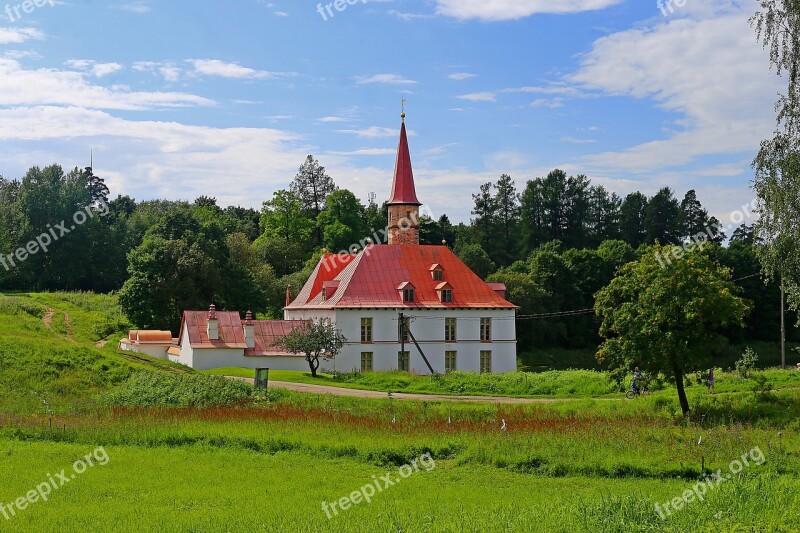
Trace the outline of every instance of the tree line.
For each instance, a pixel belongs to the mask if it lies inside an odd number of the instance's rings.
[[[212,301],[221,308],[252,311],[264,317],[281,318],[288,286],[294,296],[309,277],[323,251],[347,250],[367,237],[382,245],[387,217],[387,204],[362,203],[350,190],[339,188],[313,155],[308,157],[287,189],[278,191],[258,209],[219,206],[214,198],[203,196],[191,202],[162,200],[137,201],[125,195],[110,201],[107,185],[88,168],[65,172],[59,165],[31,168],[21,180],[0,180],[0,253],[10,254],[36,237],[45,227],[70,218],[80,208],[101,204],[108,206],[106,216],[94,218],[52,246],[48,253],[32,256],[9,271],[0,268],[0,288],[7,290],[79,290],[101,292],[118,291],[125,314],[139,327],[177,330],[183,309],[205,309]],[[588,177],[555,170],[544,177],[529,180],[520,194],[509,174],[481,186],[475,195],[471,222],[452,224],[447,215],[421,219],[421,244],[446,244],[482,278],[507,284],[509,299],[520,306],[523,315],[593,308],[595,294],[610,283],[619,267],[641,256],[650,244],[677,244],[719,222],[706,212],[693,190],[678,200],[668,187],[649,197],[638,191],[623,198],[591,183]],[[531,346],[591,347],[599,343],[597,318],[589,314],[519,322],[520,352]],[[745,297],[755,303],[745,330],[730,329],[730,340],[773,338],[779,319],[777,283],[764,284],[758,275],[737,282]],[[719,245],[727,236],[715,233],[714,256],[741,278],[760,272],[753,227],[744,225],[734,232],[727,247]]]

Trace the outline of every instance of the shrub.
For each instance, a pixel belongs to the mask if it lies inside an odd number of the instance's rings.
[[[228,405],[242,402],[250,399],[253,393],[252,387],[246,383],[215,376],[155,373],[146,371],[142,371],[134,374],[126,381],[102,397],[104,403],[116,406],[139,407],[207,407],[217,405]]]
[[[758,355],[751,347],[747,347],[740,358],[735,364],[737,371],[742,379],[747,379],[751,371],[754,370],[758,361]]]

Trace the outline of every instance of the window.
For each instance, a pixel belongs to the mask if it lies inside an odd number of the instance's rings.
[[[407,372],[410,371],[410,352],[398,352],[398,370]]]
[[[373,318],[361,318],[361,343],[373,343]]]
[[[362,372],[368,372],[373,370],[373,352],[361,352],[361,368]]]
[[[491,373],[491,369],[492,353],[491,351],[480,351],[480,373]]]
[[[451,372],[457,369],[456,361],[457,357],[457,351],[445,351],[445,372]]]
[[[407,288],[403,290],[403,301],[406,303],[413,303],[415,299],[415,292],[413,288]]]
[[[452,303],[453,299],[453,293],[452,289],[443,289],[441,292],[441,302],[444,303]]]
[[[438,281],[443,281],[444,279],[444,271],[440,269],[437,269],[433,271],[433,280]]]
[[[409,342],[410,340],[409,330],[410,326],[410,317],[404,317],[401,323],[399,320],[398,341],[401,342]]]
[[[457,338],[457,318],[445,318],[445,342],[456,342]]]
[[[327,289],[325,288],[323,288],[321,294],[323,302],[327,300]]]
[[[490,342],[492,339],[492,318],[480,318],[480,342]]]

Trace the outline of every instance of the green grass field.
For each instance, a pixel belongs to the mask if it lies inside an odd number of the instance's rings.
[[[451,375],[445,381],[387,373],[344,376],[348,381],[313,380],[304,373],[272,372],[271,379],[367,388],[442,393],[441,387],[466,387],[465,394],[481,394],[493,386],[501,393],[561,398],[554,403],[513,406],[443,402],[410,402],[310,395],[281,391],[255,395],[249,387],[159,361],[117,351],[115,342],[127,327],[111,296],[58,294],[0,295],[0,501],[8,506],[62,470],[70,477],[74,463],[102,446],[109,462],[95,465],[25,509],[0,511],[0,531],[181,532],[254,531],[550,532],[599,531],[796,531],[800,520],[800,373],[771,370],[759,374],[771,383],[772,392],[731,374],[719,374],[715,396],[696,383],[689,390],[692,418],[680,417],[673,387],[667,385],[650,396],[623,401],[602,373],[587,371],[551,372],[494,377]],[[729,472],[730,463],[757,448],[764,459],[745,468],[662,521],[654,505],[672,501],[715,471]],[[388,474],[397,483],[329,519],[321,504],[336,502]],[[401,467],[428,456],[436,467],[401,478]]]

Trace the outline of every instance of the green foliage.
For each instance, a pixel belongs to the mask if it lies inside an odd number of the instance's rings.
[[[345,190],[337,190],[329,195],[325,202],[326,207],[317,218],[317,223],[322,232],[324,246],[330,251],[334,253],[344,250],[349,251],[352,246],[356,245],[365,238],[365,231],[363,223],[364,217],[364,208],[352,192]]]
[[[482,279],[486,279],[491,273],[495,271],[496,267],[495,263],[484,249],[478,244],[464,244],[456,247],[454,251],[457,256],[476,274]]]
[[[328,360],[336,357],[340,352],[346,341],[340,330],[321,319],[317,321],[308,320],[284,337],[276,341],[276,346],[280,346],[290,353],[305,355],[306,360],[309,365],[312,375],[315,376],[322,359]]]
[[[663,260],[670,248],[656,245],[650,248],[639,261],[625,265],[611,284],[597,293],[596,310],[603,320],[600,332],[605,339],[598,353],[598,359],[613,369],[630,372],[635,365],[652,374],[662,373],[673,376],[678,386],[678,393],[684,413],[688,413],[689,407],[683,389],[683,379],[686,374],[700,369],[707,365],[712,349],[719,340],[718,331],[722,328],[733,325],[741,325],[748,308],[747,303],[736,295],[737,289],[730,281],[730,272],[713,261],[707,251],[696,248],[686,253],[684,257],[670,261]]]
[[[168,374],[140,371],[135,373],[127,380],[102,396],[102,402],[113,406],[136,407],[190,407],[201,408],[219,405],[232,405],[250,399],[253,393],[253,387],[243,382],[215,376]]]
[[[757,401],[764,402],[774,401],[775,397],[772,392],[774,387],[766,374],[760,373],[753,374],[753,383],[752,390]]]
[[[741,358],[736,361],[735,366],[738,373],[743,379],[747,379],[752,371],[755,369],[758,362],[758,354],[751,348],[748,346],[742,354]]]
[[[770,54],[770,62],[779,76],[784,74],[782,81],[788,85],[776,104],[778,129],[772,138],[762,142],[760,150],[753,163],[755,174],[753,185],[759,201],[759,217],[755,228],[756,238],[764,244],[757,248],[765,273],[772,277],[779,278],[785,288],[789,305],[796,311],[800,306],[800,237],[797,231],[800,213],[798,206],[800,199],[800,115],[798,72],[800,68],[800,55],[797,44],[797,35],[800,24],[800,8],[796,2],[785,0],[764,0],[760,2],[760,9],[750,20],[755,29],[759,39]]]

